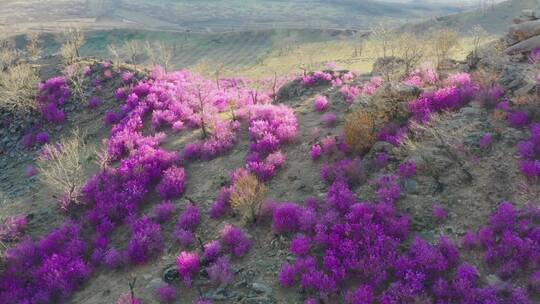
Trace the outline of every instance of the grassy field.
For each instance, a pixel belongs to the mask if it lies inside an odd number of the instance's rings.
[[[193,33],[166,31],[122,30],[90,31],[85,34],[87,42],[82,51],[82,56],[92,56],[100,58],[110,58],[111,54],[107,50],[107,46],[111,44],[121,45],[129,40],[137,40],[141,42],[162,42],[176,46],[171,68],[177,69],[198,67],[203,62],[224,65],[223,75],[238,75],[255,78],[271,76],[275,73],[282,75],[301,72],[300,66],[313,70],[324,68],[328,62],[335,62],[338,67],[369,74],[374,62],[381,54],[378,44],[370,39],[363,40],[361,53],[357,52],[359,41],[351,31],[305,29],[303,30],[258,30],[242,32],[212,33]],[[471,39],[463,35],[460,40],[459,46],[452,51],[452,59],[464,59],[472,48]],[[47,36],[44,43],[47,54],[53,54],[58,50],[58,45],[53,36]],[[435,61],[427,46],[423,62]],[[495,38],[495,36],[485,38],[486,42]],[[426,41],[426,46],[431,44]]]
[[[279,74],[286,74],[292,72],[300,72],[299,65],[307,65],[313,70],[324,68],[328,62],[335,62],[339,68],[353,70],[362,73],[367,73],[371,72],[373,64],[377,58],[381,56],[381,52],[377,43],[373,41],[364,41],[362,54],[359,56],[355,54],[355,50],[358,46],[358,42],[352,38],[347,40],[306,43],[299,45],[289,53],[283,54],[275,50],[270,53],[258,64],[239,71],[240,74],[252,77],[258,77],[264,75],[269,75],[275,71]],[[472,38],[464,36],[460,38],[458,47],[454,48],[451,53],[451,59],[464,60],[468,54],[472,51]],[[436,61],[431,51],[426,47],[425,53],[422,62],[427,63]],[[494,40],[496,36],[490,36],[485,38],[484,43]]]

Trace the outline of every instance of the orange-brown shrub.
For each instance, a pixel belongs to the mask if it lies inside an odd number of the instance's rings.
[[[377,140],[377,132],[378,126],[387,121],[385,113],[381,112],[368,112],[362,109],[358,109],[346,116],[344,130],[344,135],[345,143],[352,149],[357,152],[362,153],[367,152]]]
[[[240,214],[246,222],[251,222],[255,220],[260,212],[261,206],[267,192],[266,186],[258,180],[256,176],[252,174],[247,174],[241,177],[234,183],[231,195],[231,205],[234,211]]]

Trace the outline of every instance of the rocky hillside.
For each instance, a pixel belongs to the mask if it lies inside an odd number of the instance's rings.
[[[0,278],[0,303],[469,303],[537,303],[540,299],[540,253],[539,158],[540,131],[536,84],[537,65],[527,54],[505,55],[503,46],[493,43],[465,62],[457,62],[442,74],[424,66],[399,81],[335,70],[315,71],[291,80],[207,79],[187,71],[167,72],[159,68],[150,71],[93,60],[77,61],[84,80],[75,83],[49,67],[43,73],[50,76],[39,87],[36,112],[26,117],[2,110],[2,152],[0,160],[0,193],[3,197],[0,236],[3,251]]]

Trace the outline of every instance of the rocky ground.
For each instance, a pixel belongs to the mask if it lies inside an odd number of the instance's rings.
[[[440,115],[425,133],[411,136],[403,147],[397,148],[383,142],[376,143],[365,158],[373,157],[375,152],[385,151],[390,155],[391,163],[384,171],[368,170],[368,180],[382,173],[394,171],[398,164],[407,160],[414,161],[418,167],[417,174],[404,182],[405,194],[398,202],[398,209],[411,215],[415,232],[430,240],[444,234],[457,239],[468,230],[480,228],[501,201],[511,201],[520,206],[535,200],[540,193],[540,186],[525,180],[519,170],[515,144],[528,137],[528,130],[511,128],[493,111],[473,102],[457,111]],[[180,248],[169,237],[162,255],[146,265],[119,271],[99,270],[72,299],[71,303],[114,303],[120,294],[128,291],[128,284],[133,276],[137,278],[135,294],[146,303],[157,303],[153,290],[167,280],[178,286],[181,296],[180,303],[190,303],[201,294],[220,303],[300,303],[304,300],[298,290],[280,288],[276,279],[281,263],[292,258],[288,250],[288,240],[271,232],[270,222],[263,221],[245,227],[254,240],[254,246],[247,256],[234,262],[235,280],[227,287],[211,287],[203,274],[195,283],[196,288],[188,289],[174,280],[175,260]],[[268,184],[269,198],[278,201],[302,202],[309,196],[323,197],[327,187],[319,178],[319,170],[329,157],[313,162],[309,156],[310,147],[325,136],[338,136],[342,133],[345,114],[350,110],[337,88],[322,86],[307,89],[291,83],[282,93],[279,101],[293,108],[298,118],[300,132],[297,140],[284,149],[287,159],[286,166]],[[0,130],[2,153],[0,157],[0,196],[4,201],[0,207],[1,215],[29,214],[29,236],[38,237],[63,221],[66,215],[58,209],[52,192],[40,183],[37,176],[29,178],[25,176],[26,167],[34,164],[38,150],[27,151],[21,143],[23,130],[28,127],[28,121],[16,121]],[[210,161],[189,163],[186,168],[188,188],[185,196],[199,203],[205,214],[216,197],[219,189],[227,180],[230,172],[244,163],[248,144],[247,133],[243,133],[239,144],[230,153]],[[105,110],[116,106],[113,94],[116,79],[104,84],[102,97],[105,105],[98,110],[89,110],[81,103],[73,102],[67,107],[69,122],[61,127],[47,127],[54,140],[69,135],[73,128],[84,130],[87,140],[97,148],[110,132],[102,126]],[[530,77],[536,72],[533,66],[519,61],[519,57],[500,56],[495,47],[491,46],[483,51],[477,66],[500,75],[499,81],[511,94],[510,98],[521,96],[535,97],[535,87],[531,87]],[[331,111],[338,115],[337,125],[329,128],[321,123],[321,114],[313,110],[313,99],[320,94],[328,96],[331,101]],[[205,241],[216,238],[216,233],[226,223],[241,225],[240,219],[229,216],[223,220],[215,221],[204,216],[199,235]],[[186,142],[198,134],[190,131],[177,135],[170,135],[164,145],[169,150],[180,151]],[[369,200],[375,196],[374,185],[367,183],[356,188],[355,192],[361,200]],[[449,211],[449,219],[443,223],[434,219],[431,208],[435,202]],[[467,258],[482,269],[484,281],[497,280],[496,276],[473,255]],[[121,248],[128,242],[129,231],[120,229],[113,238],[115,244]],[[488,132],[494,135],[493,145],[486,149],[478,147],[479,138]],[[362,103],[392,102],[377,94]],[[90,159],[86,165],[89,177],[98,168]],[[174,223],[163,225],[164,235],[170,236]],[[1,113],[3,120],[13,120],[9,113]],[[183,207],[188,202],[185,198],[174,202]],[[466,62],[455,68],[467,68]],[[447,140],[441,140],[440,134]]]

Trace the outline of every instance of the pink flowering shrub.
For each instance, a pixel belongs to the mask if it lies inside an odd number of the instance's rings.
[[[355,102],[357,96],[359,96],[361,92],[359,88],[355,86],[345,85],[343,85],[340,90],[341,93],[345,99],[349,104],[351,104]]]
[[[319,112],[323,112],[328,109],[329,103],[328,99],[324,96],[317,96],[314,102],[314,106],[317,111]]]
[[[403,82],[404,84],[421,88],[427,86],[431,86],[437,84],[439,80],[439,76],[437,72],[430,68],[420,68],[422,69],[417,69],[409,74],[407,78]]]
[[[116,304],[143,304],[142,300],[138,299],[139,298],[134,297],[129,293],[124,293],[120,295],[120,296],[117,300]]]
[[[310,156],[312,160],[316,160],[320,158],[322,154],[322,147],[319,145],[313,145],[311,148],[310,152]]]
[[[6,218],[3,223],[0,224],[0,241],[6,242],[10,242],[15,241],[21,238],[25,234],[28,223],[26,216],[22,215],[18,216],[14,216]]]
[[[313,86],[328,84],[334,79],[333,75],[327,72],[321,71],[317,71],[303,77],[301,81],[304,86],[312,87]]]
[[[177,258],[176,262],[180,276],[180,277],[187,286],[190,287],[192,286],[193,279],[198,273],[200,269],[200,258],[196,253],[192,253],[183,251]]]
[[[361,89],[360,94],[370,96],[374,94],[379,87],[381,87],[384,81],[382,77],[377,76],[373,76],[368,82],[366,82],[363,84]]]
[[[330,113],[326,113],[321,116],[321,121],[325,126],[330,127],[335,125],[337,121],[337,116],[335,113],[331,112]]]

